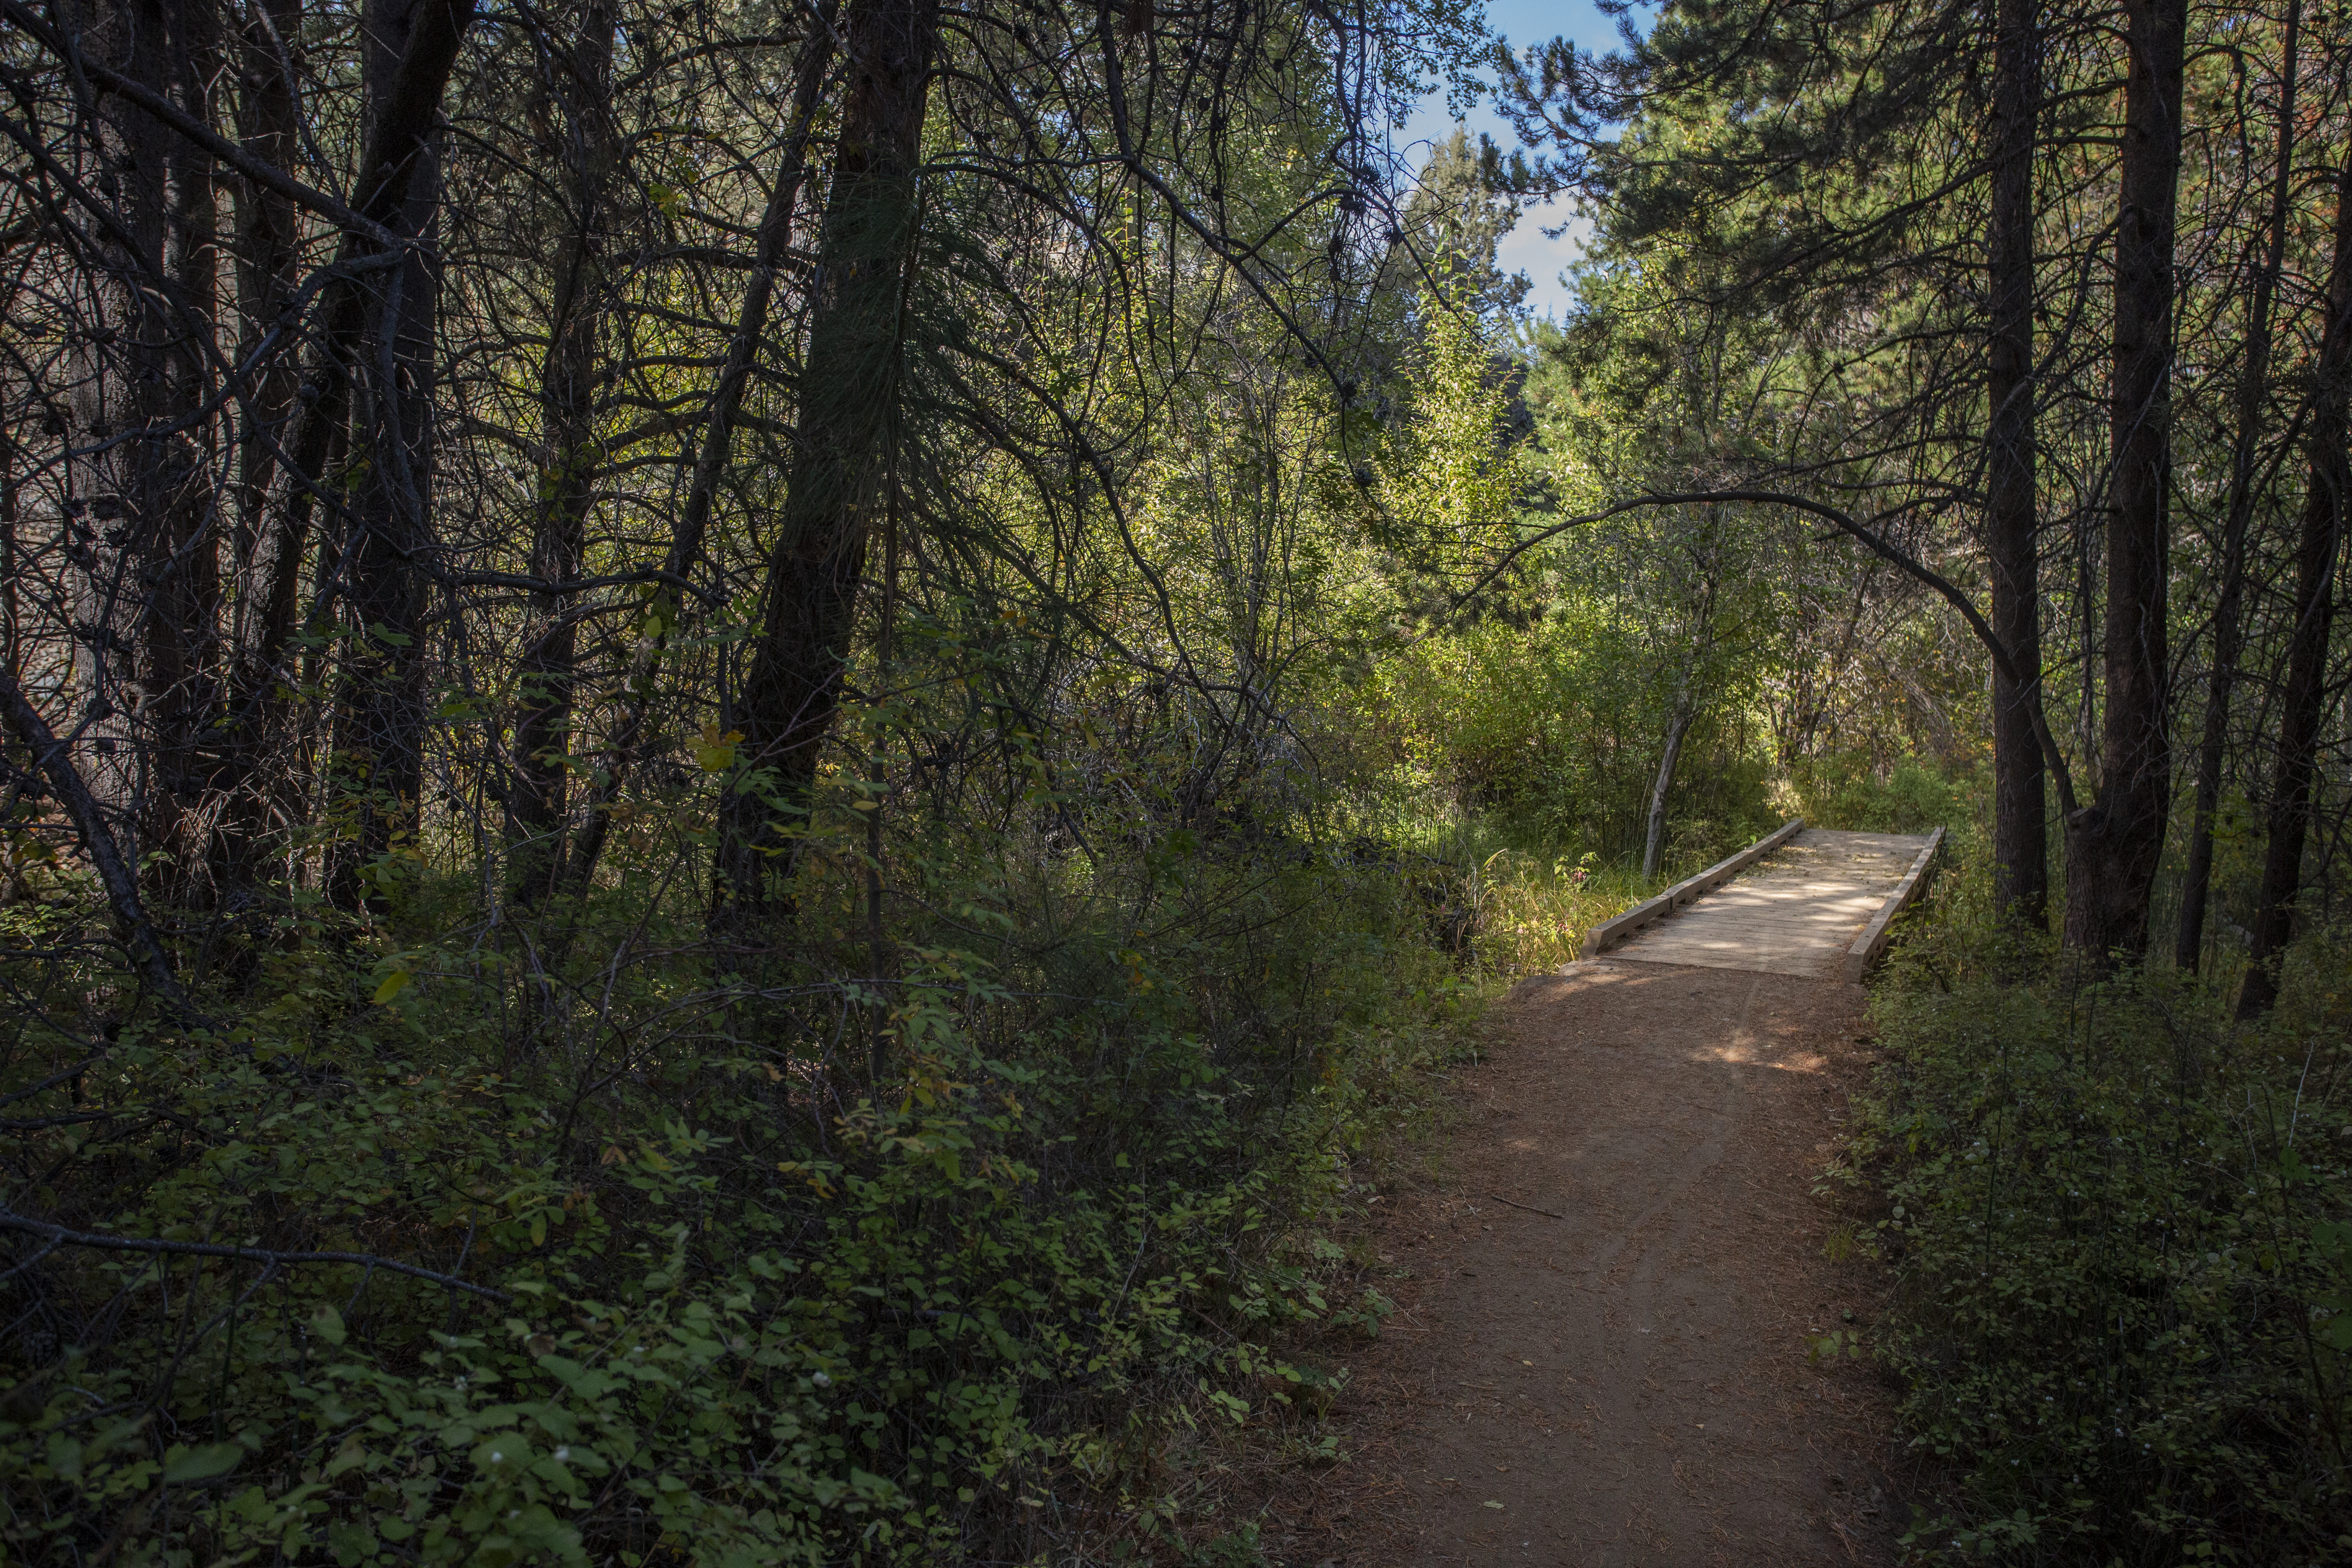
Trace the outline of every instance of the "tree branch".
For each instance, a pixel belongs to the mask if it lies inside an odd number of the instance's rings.
[[[403,240],[381,225],[341,203],[331,195],[309,185],[220,135],[144,85],[86,56],[19,0],[0,0],[0,13],[89,79],[136,106],[241,174],[344,228],[354,231],[388,248],[399,247]]]
[[[68,755],[67,749],[26,697],[11,673],[0,668],[0,709],[32,752],[35,763],[74,822],[103,888],[110,910],[136,970],[184,1022],[208,1025],[175,976],[169,957],[140,900],[134,869],[127,864],[103,816],[102,809]]]
[[[1764,489],[1730,489],[1644,495],[1552,525],[1517,543],[1468,589],[1455,597],[1456,609],[1487,587],[1529,549],[1560,533],[1640,509],[1663,506],[1737,502],[1786,507],[1822,518],[1885,560],[1936,592],[1960,613],[2001,674],[2027,696],[2034,731],[2058,790],[2063,812],[2070,817],[2079,809],[2069,767],[2048,725],[2042,700],[2040,679],[2026,682],[1983,614],[1959,588],[1838,508],[1805,497]]]
[[[508,1293],[464,1280],[454,1276],[368,1254],[334,1251],[295,1252],[156,1239],[121,1237],[84,1233],[0,1210],[0,1230],[11,1230],[43,1237],[52,1245],[133,1253],[223,1258],[278,1265],[306,1263],[353,1264],[410,1276],[503,1303],[513,1300]]]

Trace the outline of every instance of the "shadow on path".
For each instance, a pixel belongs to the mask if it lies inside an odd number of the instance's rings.
[[[1889,1394],[1868,1363],[1815,1363],[1810,1340],[1875,1317],[1877,1270],[1824,1255],[1835,1215],[1811,1195],[1864,1059],[1862,988],[1803,978],[1601,958],[1520,984],[1499,1016],[1492,1058],[1463,1077],[1464,1108],[1433,1184],[1395,1194],[1377,1226],[1381,1282],[1401,1305],[1338,1407],[1353,1459],[1286,1493],[1265,1537],[1275,1559],[1294,1568],[1511,1563],[1618,1565],[1888,1563],[1906,1513],[1881,1464],[1895,1452]]]

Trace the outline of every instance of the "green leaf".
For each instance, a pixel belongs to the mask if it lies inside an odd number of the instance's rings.
[[[407,970],[398,970],[388,975],[380,984],[373,995],[373,1002],[376,1005],[388,1004],[412,983],[413,975]]]
[[[715,723],[704,725],[699,741],[691,746],[698,766],[707,773],[723,773],[733,765],[743,733],[739,731],[720,731]]]
[[[328,1526],[328,1546],[340,1568],[355,1568],[373,1556],[379,1544],[374,1533],[365,1522],[352,1523],[335,1522]]]
[[[184,1450],[175,1456],[167,1454],[162,1479],[165,1485],[188,1485],[208,1480],[226,1474],[234,1469],[246,1454],[241,1445],[229,1443],[207,1445]]]
[[[340,1311],[331,1304],[322,1304],[310,1316],[310,1328],[330,1344],[339,1346],[345,1342],[346,1331]]]

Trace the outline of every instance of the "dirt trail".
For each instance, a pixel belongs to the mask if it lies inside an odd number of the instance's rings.
[[[1351,1359],[1355,1379],[1337,1407],[1353,1459],[1287,1492],[1266,1539],[1276,1560],[1298,1568],[1507,1563],[1605,1565],[1889,1563],[1903,1516],[1881,1462],[1895,1452],[1885,1394],[1866,1364],[1814,1364],[1807,1339],[1871,1320],[1873,1274],[1823,1254],[1833,1215],[1811,1195],[1861,1061],[1862,989],[1820,980],[1604,959],[1521,984],[1498,1017],[1491,1058],[1463,1077],[1464,1111],[1433,1184],[1381,1204],[1376,1277],[1401,1305],[1379,1343]]]

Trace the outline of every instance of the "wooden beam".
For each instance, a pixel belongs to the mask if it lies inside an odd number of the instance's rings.
[[[1803,830],[1804,819],[1794,816],[1778,829],[1727,858],[1587,931],[1580,956],[1592,959],[1643,926],[1670,913],[1727,880]]]
[[[1892,921],[1924,889],[1926,874],[1947,832],[1940,826],[1935,830],[1904,878],[1878,910],[1847,954],[1843,977],[1848,984],[1859,984],[1890,941]]]

